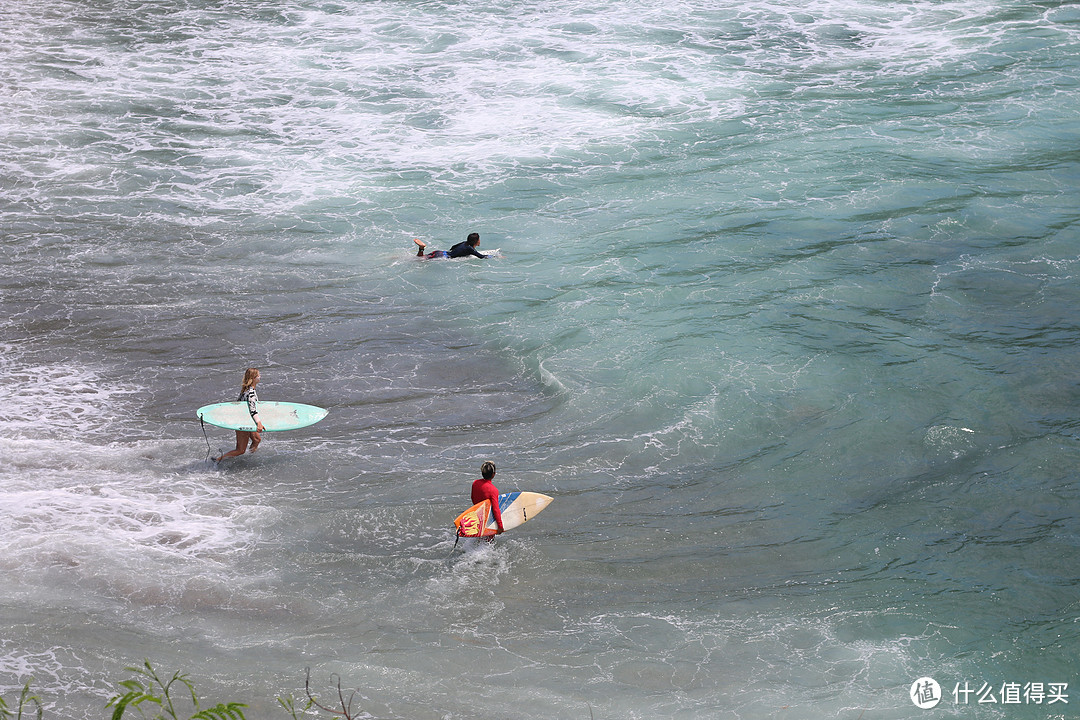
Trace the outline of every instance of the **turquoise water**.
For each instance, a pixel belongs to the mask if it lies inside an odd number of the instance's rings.
[[[1073,718],[1080,696],[1035,699],[1034,682],[1077,691],[1078,595],[1077,368],[1080,7],[1058,2],[581,3],[315,2],[119,2],[26,2],[0,10],[0,501],[0,696],[9,698],[30,677],[51,718],[96,718],[129,664],[186,670],[210,699],[250,702],[252,718],[284,717],[275,696],[302,693],[305,667],[329,696],[335,675],[373,718]],[[228,432],[199,428],[195,408],[235,397],[245,366],[261,368],[260,397],[326,406],[331,414],[312,428],[268,436],[258,453],[217,468],[204,458],[233,443]],[[485,459],[498,464],[497,486],[554,495],[545,513],[488,548],[453,549],[452,523]],[[487,260],[417,261],[413,237],[443,249],[475,230],[498,255]],[[941,684],[941,704],[923,711],[908,697],[913,681],[927,675]]]

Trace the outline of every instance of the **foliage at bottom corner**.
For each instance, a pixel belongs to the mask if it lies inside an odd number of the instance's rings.
[[[240,702],[220,703],[214,707],[202,708],[193,684],[184,673],[176,672],[167,681],[158,675],[149,661],[145,661],[142,667],[130,667],[126,669],[136,674],[136,678],[118,683],[125,692],[110,699],[105,708],[113,708],[112,720],[121,720],[128,709],[135,709],[146,719],[148,710],[154,714],[148,716],[154,720],[246,720],[242,710],[248,706]],[[185,718],[176,705],[182,699],[174,697],[174,691],[182,693],[193,709],[193,714]]]
[[[211,707],[203,707],[192,682],[185,673],[176,672],[167,678],[159,674],[148,660],[140,667],[127,667],[127,671],[134,673],[135,677],[118,683],[119,692],[109,699],[104,709],[112,711],[111,720],[118,720],[139,718],[143,720],[247,720],[243,712],[248,705],[236,702],[220,703]],[[310,685],[310,668],[305,683],[306,703],[298,708],[295,699],[278,698],[278,703],[295,720],[312,712],[322,711],[345,720],[358,720],[359,716],[352,706],[355,692],[347,698],[341,688],[340,677],[337,681],[337,698],[339,706],[327,706],[320,703],[313,694]],[[11,705],[0,695],[0,720],[18,720],[43,719],[44,707],[39,698],[30,693],[30,682],[26,682],[16,702]]]

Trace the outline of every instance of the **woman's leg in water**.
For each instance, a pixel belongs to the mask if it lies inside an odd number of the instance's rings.
[[[215,462],[219,462],[225,459],[235,457],[244,454],[253,433],[245,431],[236,430],[236,448],[230,452],[222,454],[220,457],[214,459]]]

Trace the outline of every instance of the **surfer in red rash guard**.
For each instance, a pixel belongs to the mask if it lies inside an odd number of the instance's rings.
[[[486,460],[481,467],[482,478],[475,480],[472,485],[471,497],[474,504],[490,499],[492,511],[497,527],[497,534],[504,531],[498,497],[499,492],[492,482],[496,472],[495,463]]]

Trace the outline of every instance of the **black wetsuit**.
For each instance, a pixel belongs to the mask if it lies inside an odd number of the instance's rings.
[[[457,258],[471,256],[482,258],[486,258],[487,256],[479,252],[467,241],[463,241],[453,246],[449,251],[434,251],[427,256],[434,257]]]

